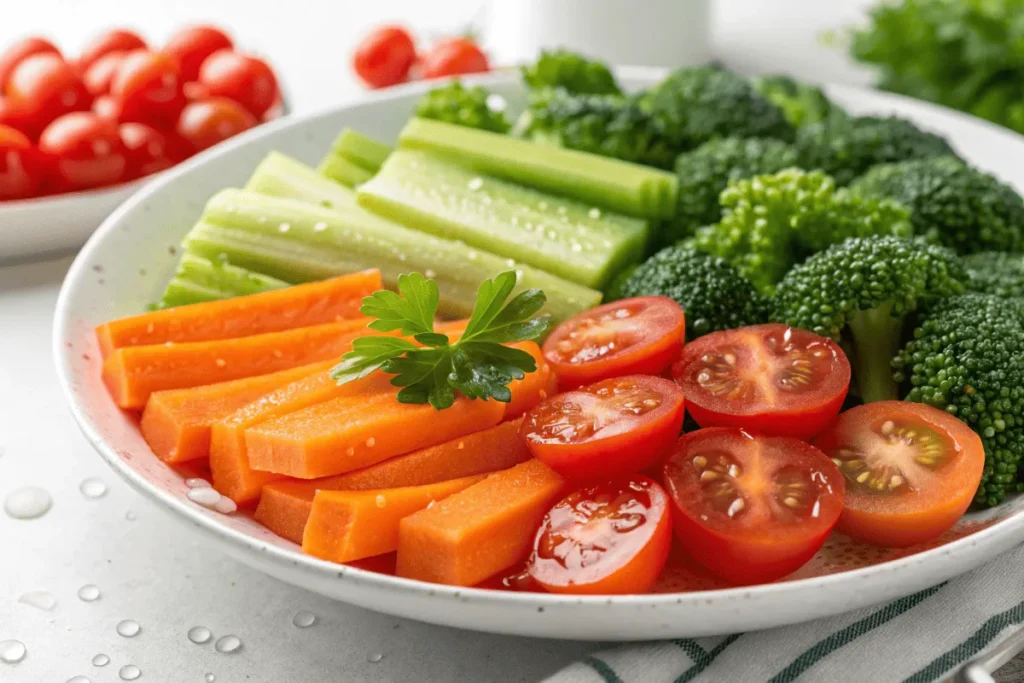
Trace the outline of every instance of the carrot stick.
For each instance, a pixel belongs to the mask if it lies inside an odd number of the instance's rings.
[[[158,391],[150,396],[141,419],[140,428],[143,436],[155,454],[165,462],[177,463],[209,457],[211,428],[214,423],[226,417],[270,391],[316,372],[327,373],[337,361],[329,360],[269,374],[192,388]]]
[[[366,329],[367,318],[363,318],[241,338],[177,344],[126,347],[115,350],[103,363],[103,379],[118,406],[127,409],[141,409],[154,391],[194,387],[267,374],[327,359],[335,359],[348,350],[353,338],[377,333]]]
[[[467,586],[474,585],[494,574],[525,560],[530,551],[537,529],[545,514],[562,492],[565,480],[538,460],[534,459],[507,470],[490,475],[481,482],[449,497],[443,501],[403,519],[400,524],[397,570],[399,576],[437,583]]]
[[[206,341],[274,332],[360,317],[359,309],[363,298],[382,287],[380,272],[374,269],[316,282],[235,298],[201,303],[146,313],[109,322],[97,327],[96,331],[103,357],[122,347]]]
[[[398,547],[399,524],[402,519],[480,481],[485,476],[477,475],[458,479],[420,486],[362,491],[318,491],[313,501],[311,513],[302,538],[302,550],[308,554],[334,562],[348,562],[395,551]]]
[[[531,459],[530,453],[518,433],[522,418],[391,459],[349,473],[312,480],[288,480],[273,482],[263,487],[254,519],[279,535],[300,544],[316,491],[348,491],[420,486],[478,474],[485,474],[508,468]]]
[[[551,366],[544,357],[540,348],[535,342],[528,341],[509,345],[531,353],[537,365],[537,371],[528,374],[522,379],[513,381],[509,386],[513,398],[506,407],[505,420],[516,418],[524,414],[557,390],[557,378]]]

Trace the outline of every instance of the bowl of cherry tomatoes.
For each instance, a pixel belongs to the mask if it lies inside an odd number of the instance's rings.
[[[79,246],[96,226],[146,179],[230,137],[280,116],[285,109],[275,71],[261,58],[238,50],[228,33],[214,26],[197,25],[180,28],[163,46],[153,46],[134,31],[118,28],[100,34],[75,57],[63,54],[55,44],[42,37],[25,38],[0,51],[0,260]]]

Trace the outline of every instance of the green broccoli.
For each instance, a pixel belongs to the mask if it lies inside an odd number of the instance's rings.
[[[790,268],[812,254],[847,238],[882,234],[908,236],[911,232],[908,210],[890,200],[860,197],[845,190],[837,190],[833,179],[819,171],[807,172],[796,169],[788,169],[778,173],[730,182],[720,196],[723,217],[718,223],[699,229],[691,241],[694,246],[731,262],[765,294],[771,294],[775,285]]]
[[[650,295],[664,295],[674,300],[684,309],[686,320],[686,339],[692,339],[716,331],[760,323],[766,321],[767,303],[753,288],[751,284],[727,262],[686,246],[676,245],[663,249],[638,266],[617,288],[616,299]]]
[[[567,50],[543,51],[536,63],[523,67],[522,76],[528,88],[532,90],[539,90],[547,88],[562,88],[571,93],[586,94],[622,94],[613,75],[606,65],[600,62]]]
[[[833,176],[839,185],[847,185],[875,165],[954,154],[953,150],[943,138],[921,130],[909,121],[896,117],[869,117],[841,118],[836,117],[798,129],[796,143],[803,168],[823,170]]]
[[[418,102],[415,113],[417,117],[437,120],[453,124],[500,133],[505,133],[511,128],[502,109],[493,108],[489,102],[491,95],[488,90],[480,86],[466,87],[458,80],[454,80],[448,85],[430,90]]]
[[[689,152],[679,155],[674,165],[679,184],[677,208],[674,218],[662,227],[662,243],[669,244],[690,236],[700,227],[717,222],[722,215],[718,197],[730,181],[757,175],[774,173],[797,165],[797,153],[791,145],[780,140],[765,138],[722,138],[712,140]]]
[[[1024,298],[1024,255],[1001,252],[979,252],[961,258],[969,278],[967,288],[971,291],[989,294],[1004,298]]]
[[[767,137],[790,141],[794,139],[795,131],[781,109],[757,92],[748,80],[728,70],[713,66],[704,66],[678,69],[642,97],[640,101],[663,126],[666,134],[679,149],[692,149],[715,137]]]
[[[514,135],[591,153],[662,168],[670,168],[679,150],[671,144],[662,132],[662,126],[635,102],[619,95],[574,94],[560,88],[535,91],[530,94],[528,107],[519,118],[514,129]]]
[[[827,98],[822,89],[813,85],[801,82],[785,75],[778,74],[755,78],[752,82],[755,89],[762,95],[782,109],[786,117],[792,125],[798,128],[810,124],[820,122],[835,116],[846,117],[845,112]]]
[[[995,506],[1008,494],[1024,490],[1017,469],[1024,455],[1024,304],[1016,300],[974,293],[940,301],[922,320],[910,341],[894,360],[895,379],[908,382],[911,388],[905,398],[943,409],[961,419],[980,435],[985,449],[986,461],[975,503],[981,506]]]
[[[864,402],[899,398],[890,364],[898,352],[903,336],[904,318],[910,313],[943,297],[962,293],[966,276],[954,252],[920,238],[908,239],[889,236],[850,238],[812,256],[789,271],[778,285],[773,304],[773,319],[841,341],[849,348],[854,380]]]
[[[938,157],[875,167],[850,188],[866,196],[889,197],[910,209],[915,233],[927,236],[964,254],[990,250],[1017,252],[1024,250],[1024,200],[1010,187],[992,176],[972,168],[955,157]]]

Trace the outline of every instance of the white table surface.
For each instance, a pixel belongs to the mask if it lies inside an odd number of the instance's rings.
[[[0,683],[61,683],[81,674],[95,682],[118,681],[120,667],[133,663],[142,670],[141,681],[200,682],[211,672],[218,683],[316,681],[536,681],[601,645],[492,636],[424,625],[336,603],[261,575],[203,545],[185,528],[152,507],[107,469],[78,432],[65,407],[50,360],[51,319],[58,288],[71,259],[63,258],[0,267],[0,500],[25,485],[42,485],[53,497],[53,509],[39,520],[17,521],[0,514],[0,640],[19,639],[29,652],[17,667],[0,663]],[[469,17],[481,3],[462,0],[441,3],[377,2],[369,6],[323,0],[292,0],[271,5],[237,0],[8,0],[0,27],[0,45],[21,34],[43,31],[74,49],[98,26],[114,23],[136,26],[158,39],[186,20],[207,19],[230,25],[242,42],[267,55],[284,79],[295,111],[304,112],[328,106],[360,93],[347,67],[352,44],[371,25],[387,19],[404,19],[410,24],[439,32],[462,23],[445,17]],[[818,31],[856,19],[864,1],[833,3],[816,0],[720,0],[716,43],[718,55],[740,70],[784,69],[807,78],[863,82],[866,76],[850,66],[842,55],[816,44]],[[211,643],[195,646],[185,635],[192,626],[207,626],[216,636],[235,634],[244,642],[240,653],[218,654]],[[45,590],[57,598],[52,611],[19,602],[20,595]],[[81,481],[96,476],[109,487],[102,499],[88,499],[78,490]],[[114,628],[121,619],[135,619],[143,629],[134,639],[118,636]],[[299,610],[312,611],[319,619],[312,628],[296,629],[291,620]],[[89,604],[76,597],[80,586],[98,585],[103,597]],[[90,661],[101,652],[112,659],[106,667],[94,667]]]

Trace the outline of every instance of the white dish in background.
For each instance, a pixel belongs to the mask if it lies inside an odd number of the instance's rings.
[[[688,592],[612,597],[580,597],[492,591],[427,584],[329,563],[302,554],[297,546],[270,533],[245,514],[222,515],[189,502],[182,478],[154,456],[137,430],[136,420],[117,409],[102,385],[93,328],[104,321],[139,312],[158,297],[177,261],[177,245],[200,213],[206,200],[224,186],[242,186],[260,159],[275,149],[312,163],[318,160],[344,125],[383,139],[394,139],[422,91],[436,84],[415,84],[376,94],[367,100],[308,117],[274,122],[242,135],[166,173],[132,197],[104,222],[80,253],[66,279],[55,311],[54,348],[57,371],[74,417],[103,459],[136,489],[233,557],[274,577],[330,597],[396,615],[470,629],[542,637],[605,640],[636,640],[732,633],[804,621],[886,601],[918,591],[974,568],[1024,540],[1024,496],[1019,496],[988,512],[968,514],[955,528],[927,548],[897,550],[871,549],[834,536],[813,561],[790,577],[775,584],[724,589],[681,568],[659,586],[668,592],[683,586]],[[898,113],[947,136],[966,159],[1024,189],[1024,139],[998,127],[932,105],[858,88],[834,87],[828,93],[853,113]],[[515,103],[524,95],[516,75],[504,74],[469,80],[485,84]],[[626,87],[638,88],[653,84],[665,72],[651,69],[623,69],[618,73]]]

